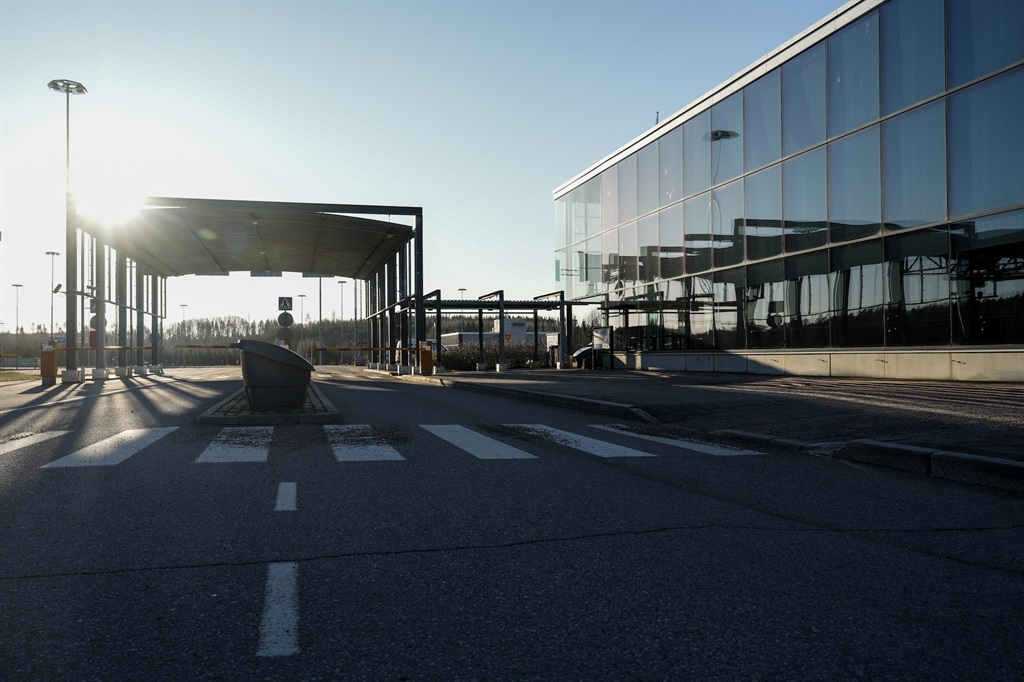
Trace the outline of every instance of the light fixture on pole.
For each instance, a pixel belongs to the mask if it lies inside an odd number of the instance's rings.
[[[15,358],[15,367],[18,368],[18,359],[20,356],[20,352],[19,348],[20,344],[20,289],[23,285],[19,283],[11,284],[16,290],[16,311],[15,334],[15,346],[14,350]]]
[[[49,89],[66,95],[66,220],[65,224],[66,254],[66,277],[65,282],[68,286],[66,300],[66,322],[68,339],[77,334],[78,322],[77,307],[78,303],[77,282],[78,282],[77,261],[78,256],[77,231],[71,221],[70,164],[70,96],[87,94],[86,88],[80,83],[66,79],[59,79],[48,82]],[[77,352],[69,350],[66,354],[66,370],[77,370]]]
[[[54,314],[54,307],[53,303],[54,299],[54,295],[57,291],[54,287],[54,257],[61,255],[55,251],[47,251],[46,254],[51,257],[51,288],[50,286],[51,293],[50,338],[51,344],[53,340]]]
[[[464,310],[460,310],[460,332],[464,331]],[[460,298],[464,306],[464,295],[467,289],[465,288],[459,288],[458,290],[460,293]],[[462,340],[460,337],[459,343],[461,344]]]

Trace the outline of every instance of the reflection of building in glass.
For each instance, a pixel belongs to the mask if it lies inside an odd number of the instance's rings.
[[[556,190],[557,258],[569,274],[564,284],[569,299],[600,302],[611,326],[629,331],[614,336],[633,350],[928,349],[1024,345],[1024,43],[1024,4],[991,0],[864,0],[851,3]]]

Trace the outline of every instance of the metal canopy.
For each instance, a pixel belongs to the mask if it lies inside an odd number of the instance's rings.
[[[193,274],[210,274],[240,271],[300,272],[365,280],[404,247],[416,232],[413,226],[367,218],[358,215],[422,215],[421,209],[412,207],[328,204],[314,204],[149,197],[142,202],[145,208],[126,221],[113,226],[84,215],[76,216],[79,227],[159,276],[170,277]]]

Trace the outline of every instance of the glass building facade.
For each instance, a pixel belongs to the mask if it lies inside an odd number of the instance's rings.
[[[568,299],[602,303],[620,351],[911,348],[1022,345],[1024,336],[1024,3],[1001,0],[867,0],[853,2],[556,191],[557,270]]]

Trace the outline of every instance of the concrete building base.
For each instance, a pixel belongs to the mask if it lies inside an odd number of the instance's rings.
[[[115,369],[115,376],[119,378],[130,378],[134,375],[131,367],[119,367]]]
[[[1024,382],[1024,349],[990,350],[959,349],[946,351],[844,351],[782,352],[675,352],[616,353],[614,365],[645,370],[738,373],[773,375],[853,377],[911,380]]]
[[[149,368],[142,366],[136,366],[134,369],[134,374],[140,377],[144,377],[149,375]]]
[[[113,377],[110,368],[92,368],[92,379],[95,381],[103,381]]]

